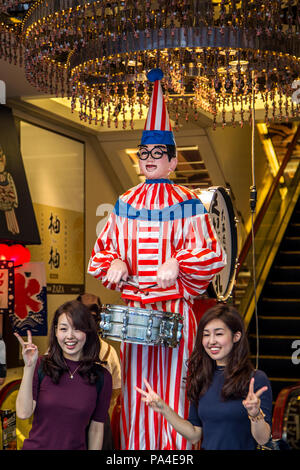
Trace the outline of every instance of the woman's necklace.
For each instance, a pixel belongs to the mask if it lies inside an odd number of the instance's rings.
[[[73,372],[71,372],[65,360],[64,358],[64,360],[65,364],[69,372],[70,379],[73,379],[76,372],[79,368],[81,364],[79,364]]]

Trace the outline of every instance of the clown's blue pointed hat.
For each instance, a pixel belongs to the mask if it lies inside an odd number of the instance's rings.
[[[163,78],[163,73],[161,69],[157,68],[158,69],[152,69],[147,75],[148,80],[155,83],[154,84],[147,117],[140,145],[154,144],[159,145],[176,145],[175,142],[167,109],[164,99],[160,80]]]

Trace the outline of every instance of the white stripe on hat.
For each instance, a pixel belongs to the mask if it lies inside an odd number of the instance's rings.
[[[144,130],[172,131],[171,125],[167,109],[165,102],[161,85],[161,82],[158,80],[154,82],[154,86],[151,98],[147,117],[145,125]],[[151,122],[154,122],[154,129],[151,129]],[[163,113],[164,115],[164,123],[163,120]]]

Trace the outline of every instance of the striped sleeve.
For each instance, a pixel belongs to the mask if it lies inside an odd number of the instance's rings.
[[[211,223],[209,213],[195,217],[189,218],[184,221],[183,234],[183,243],[173,256],[179,263],[179,276],[178,281],[179,287],[185,298],[195,297],[205,292],[212,279],[226,264],[226,255],[219,241],[215,231]]]
[[[117,228],[116,215],[112,212],[104,228],[95,243],[88,266],[87,272],[96,278],[101,280],[104,286],[112,289],[117,287],[108,283],[105,279],[108,270],[113,260],[121,258],[118,248],[117,233],[118,232]]]

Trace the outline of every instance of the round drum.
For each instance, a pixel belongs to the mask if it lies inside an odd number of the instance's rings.
[[[100,332],[101,336],[113,340],[146,345],[165,345],[171,347],[176,347],[180,340],[182,327],[182,318],[179,314],[175,314],[147,309],[118,305],[106,305],[101,308]]]
[[[233,206],[227,190],[222,187],[211,187],[206,190],[195,190],[196,193],[210,215],[211,220],[219,240],[227,256],[227,264],[212,280],[207,290],[208,295],[216,298],[221,301],[226,301],[231,294],[234,285],[237,263],[237,234],[236,221]]]

